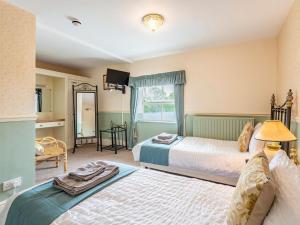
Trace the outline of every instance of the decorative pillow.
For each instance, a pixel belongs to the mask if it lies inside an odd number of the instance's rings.
[[[264,225],[291,225],[300,224],[300,168],[295,165],[288,157],[284,151],[280,150],[275,156],[270,163],[270,169],[273,176],[274,181],[276,189],[275,190],[275,200],[273,205],[267,217],[265,218]]]
[[[271,178],[271,174],[269,170],[268,160],[264,152],[260,152],[252,158],[251,158],[242,172],[233,195],[230,207],[227,214],[227,225],[261,225],[271,206],[274,199],[275,192],[273,183]]]
[[[41,144],[37,143],[35,143],[35,154],[39,156],[44,155],[45,150],[43,146]]]
[[[259,131],[262,125],[262,123],[259,123],[255,126],[254,131],[251,137],[249,145],[249,152],[253,155],[259,152],[263,151],[265,144],[265,142],[260,140],[255,139],[255,136]]]
[[[249,122],[247,122],[244,127],[238,139],[238,145],[241,152],[246,152],[248,150],[249,146],[250,139],[254,129],[251,123]]]

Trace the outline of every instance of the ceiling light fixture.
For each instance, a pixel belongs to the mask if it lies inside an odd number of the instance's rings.
[[[158,30],[158,28],[162,26],[164,22],[164,17],[162,15],[158,14],[149,14],[145,15],[142,19],[143,24],[149,29],[153,32],[156,32],[154,31]]]

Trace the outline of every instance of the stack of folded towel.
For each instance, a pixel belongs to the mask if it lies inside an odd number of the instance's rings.
[[[88,190],[118,174],[119,170],[117,166],[113,165],[109,165],[102,161],[95,161],[97,162],[92,162],[83,167],[77,169],[77,170],[66,175],[62,175],[55,177],[53,183],[54,187],[60,189],[73,196],[80,194]]]
[[[176,134],[172,134],[162,133],[158,135],[154,137],[153,137],[152,141],[153,143],[164,144],[170,144],[176,140],[177,140],[177,136]]]

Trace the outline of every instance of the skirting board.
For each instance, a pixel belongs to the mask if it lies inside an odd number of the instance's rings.
[[[236,186],[238,180],[236,179],[221,176],[211,175],[209,174],[204,172],[186,169],[179,168],[177,167],[165,166],[148,163],[146,163],[140,162],[140,166],[161,171],[172,173],[177,175],[181,175],[191,177],[213,182],[232,186]]]

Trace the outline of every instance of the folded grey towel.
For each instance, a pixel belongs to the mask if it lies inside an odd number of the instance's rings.
[[[69,173],[69,176],[75,179],[85,181],[89,180],[98,175],[104,171],[107,165],[105,162],[99,161],[95,161],[97,162],[91,162],[84,166],[79,168],[74,171]]]
[[[173,134],[169,134],[164,132],[164,133],[159,134],[157,137],[159,139],[164,140],[168,139],[172,139],[174,135]]]
[[[60,189],[73,196],[80,194],[94,187],[99,184],[104,182],[119,173],[119,170],[117,166],[113,165],[108,165],[104,168],[106,169],[101,173],[95,176],[91,179],[87,181],[85,181],[74,179],[71,176],[67,175],[62,175],[55,177],[53,183],[54,187]]]
[[[176,139],[177,141],[177,135],[172,135],[174,136],[170,139],[162,140],[157,138],[157,136],[155,136],[152,140],[153,143],[162,144],[168,144],[166,145],[173,143]]]

